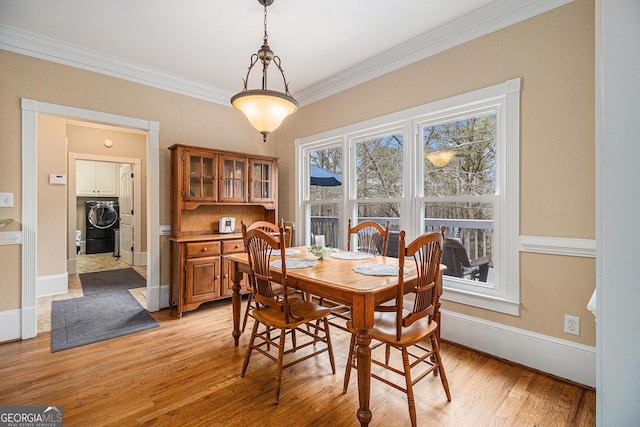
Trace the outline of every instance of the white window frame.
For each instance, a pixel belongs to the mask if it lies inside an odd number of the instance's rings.
[[[341,219],[354,214],[355,205],[358,201],[354,199],[355,191],[355,161],[352,141],[361,139],[367,135],[374,135],[404,128],[404,197],[401,204],[400,228],[406,232],[409,240],[416,238],[421,233],[423,221],[422,203],[430,198],[422,194],[423,169],[422,136],[417,130],[427,122],[442,121],[450,117],[492,110],[496,112],[496,194],[488,196],[494,201],[494,250],[493,257],[496,261],[492,287],[485,284],[474,286],[445,277],[442,299],[518,316],[520,305],[519,254],[519,136],[521,79],[517,78],[495,85],[365,121],[296,140],[295,144],[296,180],[296,221],[301,227],[299,235],[307,236],[310,225],[307,213],[309,204],[316,203],[308,200],[308,187],[309,177],[307,152],[330,146],[342,145],[343,177],[342,200],[337,201]],[[347,220],[341,221],[339,233],[341,245],[346,246]],[[308,244],[308,236],[305,241],[297,243]]]

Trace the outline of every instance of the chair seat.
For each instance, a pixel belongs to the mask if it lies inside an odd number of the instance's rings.
[[[402,329],[402,336],[400,341],[396,340],[396,312],[375,312],[374,317],[374,326],[369,331],[371,338],[382,342],[389,343],[397,347],[405,347],[413,345],[420,341],[425,337],[435,332],[438,326],[437,322],[433,321],[429,323],[427,318],[420,319],[409,326]],[[351,321],[347,321],[347,329],[352,333],[357,333]]]
[[[291,316],[289,318],[289,323],[286,322],[285,313],[278,307],[263,307],[253,310],[253,315],[255,319],[262,323],[267,324],[280,329],[288,329],[295,328],[300,325],[310,321],[322,319],[328,316],[331,312],[331,310],[314,303],[297,298],[292,298],[289,300],[290,306],[290,310],[293,315],[302,319],[298,320]]]

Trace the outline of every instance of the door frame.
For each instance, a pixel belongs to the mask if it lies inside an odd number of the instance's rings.
[[[160,307],[159,265],[160,257],[159,192],[159,123],[151,121],[73,107],[42,102],[22,97],[21,101],[22,117],[22,255],[21,265],[22,269],[21,310],[21,339],[34,338],[37,334],[37,300],[36,291],[37,269],[37,171],[38,167],[37,148],[38,129],[37,124],[39,114],[55,116],[73,120],[77,120],[140,130],[147,133],[146,153],[147,161],[147,179],[146,183],[147,205],[147,311],[158,311]]]

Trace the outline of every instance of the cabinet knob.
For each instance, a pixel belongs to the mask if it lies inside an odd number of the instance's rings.
[[[203,247],[202,251],[203,250],[205,253],[207,251],[207,247]]]

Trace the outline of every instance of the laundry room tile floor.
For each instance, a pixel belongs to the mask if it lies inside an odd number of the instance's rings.
[[[82,297],[83,293],[79,276],[80,273],[85,273],[118,269],[129,268],[133,268],[146,279],[147,267],[131,266],[119,260],[110,253],[98,253],[100,254],[80,255],[77,258],[77,273],[68,275],[68,293],[64,294],[44,297],[39,297],[37,302],[38,324],[38,333],[47,332],[51,331],[51,306],[53,300],[59,300]],[[128,290],[138,301],[143,307],[147,308],[146,293],[145,287]]]

